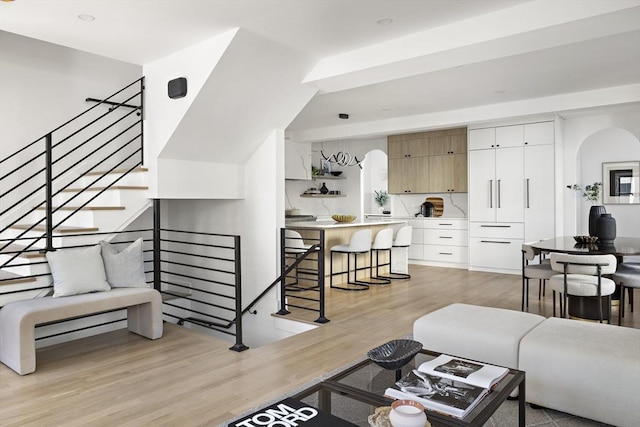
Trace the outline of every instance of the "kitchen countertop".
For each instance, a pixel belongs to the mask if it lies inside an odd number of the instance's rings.
[[[403,220],[411,220],[418,219],[431,220],[454,219],[461,219],[465,220],[469,218],[462,216],[441,216],[437,217],[433,216],[432,217],[412,216],[398,216],[379,214],[367,214],[366,216],[369,218],[376,218],[374,219],[385,218]]]
[[[347,223],[341,223],[331,220],[323,220],[308,222],[296,222],[295,225],[289,224],[293,228],[322,229],[347,228],[348,227],[359,227],[379,225],[389,225],[406,223],[406,220],[393,218],[383,219],[373,219],[357,220]]]

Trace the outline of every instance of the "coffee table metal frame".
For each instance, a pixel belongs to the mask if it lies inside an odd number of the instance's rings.
[[[518,389],[518,421],[520,427],[525,427],[525,372],[513,369],[509,369],[507,376],[495,386],[493,390],[464,418],[460,419],[427,409],[426,413],[429,421],[433,426],[482,426],[507,399],[514,390]],[[371,360],[366,359],[292,396],[296,399],[303,399],[318,392],[318,409],[331,413],[331,393],[336,394],[374,406],[390,406],[393,400],[384,396],[346,384],[339,382],[345,378],[370,364],[375,364]],[[423,349],[420,354],[436,357],[441,354]]]

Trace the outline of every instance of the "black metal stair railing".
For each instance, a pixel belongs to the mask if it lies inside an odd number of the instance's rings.
[[[304,252],[300,251],[300,245],[294,247],[286,242],[301,238],[285,237],[285,229],[281,229],[280,237],[281,243],[281,275],[274,283],[280,283],[280,309],[276,314],[285,315],[290,314],[289,307],[318,313],[318,317],[314,322],[323,324],[329,322],[325,315],[325,264],[324,230],[307,231],[308,235],[305,239],[305,243],[310,243]]]
[[[111,244],[123,248],[139,238],[143,238],[143,253],[147,283],[163,294],[163,313],[165,320],[180,324],[190,323],[234,338],[234,343],[230,349],[236,351],[242,351],[248,348],[243,343],[241,285],[240,236],[160,228],[156,221],[153,228],[108,232],[77,233],[61,236],[62,240],[88,236],[109,239]],[[42,340],[120,322],[126,322],[126,313],[121,309],[81,317],[88,320],[78,327],[72,323],[75,319],[67,319],[37,326],[42,331],[37,334],[36,340]],[[48,289],[52,285],[36,285],[13,290],[6,286],[0,286],[0,297]],[[46,264],[44,256],[36,251],[29,252],[42,257],[35,263]],[[113,318],[104,315],[114,312],[122,312],[120,316]],[[51,325],[61,324],[69,322],[64,328],[51,328]],[[50,272],[30,276],[33,277],[51,276]],[[78,248],[91,245],[70,245],[65,248]]]
[[[12,237],[0,243],[0,252],[12,255],[3,262],[0,268],[7,266],[24,251],[35,249],[52,250],[54,230],[65,225],[83,209],[107,190],[143,164],[143,149],[144,143],[143,120],[144,78],[140,78],[111,95],[103,100],[88,98],[87,101],[97,103],[50,132],[0,160],[0,169],[9,170],[0,176],[0,233],[4,236],[9,229],[20,229]],[[71,190],[77,193],[54,205],[53,198]],[[89,196],[85,191],[100,183],[100,190]],[[9,246],[21,244],[22,251],[8,251]],[[37,214],[44,207],[44,214]],[[109,106],[108,110],[104,113],[104,106]],[[107,178],[113,172],[119,173]],[[81,180],[90,182],[80,184]]]

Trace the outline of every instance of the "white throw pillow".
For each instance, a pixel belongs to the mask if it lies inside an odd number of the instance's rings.
[[[128,246],[120,251],[117,250],[115,245],[105,241],[101,241],[100,245],[102,249],[102,258],[104,262],[107,280],[111,286],[115,288],[130,287],[151,287],[146,282],[143,260],[143,239],[139,238]]]
[[[85,248],[63,249],[46,253],[46,258],[49,264],[54,283],[53,285],[54,289],[53,297],[58,297],[75,295],[93,292],[106,291],[110,290],[110,286],[106,279],[105,269],[101,255],[101,249],[99,245]]]

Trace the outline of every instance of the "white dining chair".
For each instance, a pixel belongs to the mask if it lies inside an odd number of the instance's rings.
[[[555,298],[556,292],[561,293],[560,307],[561,317],[566,317],[568,296],[585,297],[596,297],[597,301],[600,323],[604,321],[601,298],[606,297],[608,302],[608,310],[607,319],[610,323],[611,309],[611,295],[615,290],[615,283],[602,275],[616,273],[617,261],[615,255],[578,255],[558,253],[551,253],[551,268],[559,274],[550,278],[550,287],[553,291],[553,313],[555,317]]]

